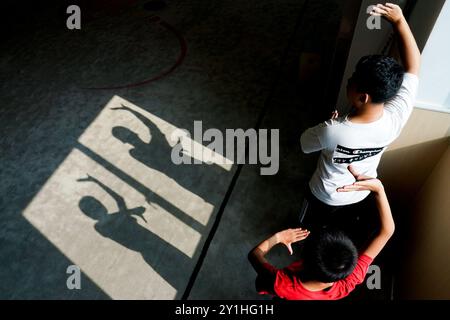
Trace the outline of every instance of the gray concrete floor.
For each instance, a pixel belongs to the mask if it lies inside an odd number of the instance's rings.
[[[1,142],[0,173],[0,299],[178,299],[185,295],[190,299],[257,299],[253,282],[256,276],[245,258],[250,248],[270,233],[295,224],[303,187],[315,166],[315,157],[301,155],[298,139],[302,130],[317,121],[326,110],[317,110],[315,83],[298,83],[298,61],[302,51],[331,52],[338,21],[329,11],[339,9],[339,3],[325,11],[323,1],[314,1],[296,29],[304,0],[267,1],[192,1],[168,1],[167,7],[155,13],[142,9],[143,1],[105,13],[101,11],[88,15],[80,31],[69,31],[61,24],[47,24],[43,15],[33,29],[5,40],[0,57],[2,107],[0,111]],[[177,128],[193,129],[194,120],[203,120],[203,128],[249,128],[256,125],[261,116],[261,128],[280,128],[280,172],[274,176],[260,176],[258,166],[244,165],[233,188],[229,186],[238,168],[217,165],[173,166],[170,160],[170,134]],[[188,50],[183,61],[172,73],[145,85],[121,89],[91,90],[86,88],[132,84],[152,77],[171,67],[180,55],[180,40],[176,34],[182,35]],[[68,290],[66,268],[74,263],[82,269],[82,290]],[[222,205],[221,220],[203,259],[199,258]],[[288,261],[283,248],[277,248],[272,257],[280,266]],[[159,22],[147,19],[152,13],[160,16]],[[199,272],[192,275],[198,262]]]

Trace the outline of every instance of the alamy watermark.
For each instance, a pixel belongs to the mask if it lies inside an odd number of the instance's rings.
[[[366,12],[369,16],[366,21],[366,25],[369,30],[375,30],[373,29],[380,30],[381,28],[381,16],[375,15],[370,15],[370,14],[376,6],[375,5],[371,5],[367,7]]]
[[[174,130],[170,137],[172,141],[177,143],[173,147],[171,154],[171,159],[173,163],[178,165],[191,164],[212,163],[228,165],[233,163],[242,164],[260,164],[264,166],[260,168],[260,175],[275,175],[279,169],[279,129],[262,129],[256,130],[251,128],[244,131],[243,129],[226,129],[225,134],[217,128],[210,128],[203,132],[202,121],[194,121],[194,129],[193,140],[189,131],[185,129],[178,129]],[[194,154],[201,154],[200,159],[188,156],[186,146],[187,144]],[[209,144],[204,145],[205,142]]]
[[[66,281],[66,285],[69,290],[73,290],[75,289],[80,290],[81,288],[81,268],[76,265],[71,265],[67,267],[66,272],[69,275]]]
[[[75,29],[80,30],[81,28],[81,8],[77,5],[71,5],[66,8],[66,13],[71,15],[66,19],[66,25],[69,30]],[[370,15],[366,21],[366,25],[369,30],[377,29],[377,30],[381,29],[381,17],[377,15]],[[366,13],[369,14],[374,10],[375,5],[371,5],[366,8]]]
[[[366,281],[366,285],[369,290],[373,290],[375,289],[380,290],[381,288],[381,270],[379,266],[377,265],[370,265],[368,269],[367,274],[368,276]]]
[[[69,275],[66,281],[66,285],[69,290],[81,290],[81,269],[76,265],[71,265],[67,267],[66,273]],[[370,290],[381,290],[381,268],[377,265],[370,265],[367,272],[368,276],[366,282],[366,287]]]
[[[71,5],[67,7],[66,12],[66,13],[71,15],[66,19],[66,25],[69,30],[71,30],[75,29],[80,30],[81,28],[81,10],[79,6],[75,5]]]

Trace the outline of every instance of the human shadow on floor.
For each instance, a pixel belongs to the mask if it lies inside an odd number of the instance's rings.
[[[208,164],[204,163],[198,164],[176,164],[171,160],[172,149],[165,136],[156,125],[141,113],[122,104],[122,106],[117,108],[112,108],[112,110],[123,110],[131,113],[145,125],[149,129],[151,136],[151,141],[147,143],[141,140],[135,132],[125,127],[117,126],[112,129],[112,135],[120,141],[133,147],[130,151],[131,156],[148,167],[156,170],[175,180],[179,185],[202,198],[202,199],[210,203],[215,204],[220,200],[219,192],[215,192],[215,188],[218,184],[219,178],[227,171],[214,164]]]
[[[89,182],[94,183],[107,192],[115,201],[118,207],[118,211],[110,214],[104,204],[94,197],[90,196],[85,196],[79,200],[79,207],[84,214],[90,218],[96,221],[94,228],[101,235],[129,249],[141,254],[146,263],[179,292],[183,292],[187,283],[185,267],[192,263],[190,258],[184,253],[139,224],[137,219],[141,219],[146,223],[144,216],[145,208],[141,206],[134,208],[128,208],[123,197],[100,181],[89,175],[85,178],[78,179],[79,182]]]
[[[205,226],[194,218],[171,203],[164,198],[160,196],[138,181],[115,166],[88,148],[79,143],[77,148],[82,152],[101,165],[101,166],[115,175],[144,196],[148,204],[152,206],[157,205],[162,208],[187,225],[202,234],[205,230]]]

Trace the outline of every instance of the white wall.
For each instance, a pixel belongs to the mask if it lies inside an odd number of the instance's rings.
[[[450,113],[450,1],[446,1],[430,36],[422,53],[422,63],[420,75],[420,85],[416,105],[420,107],[440,109],[441,108],[448,110]]]

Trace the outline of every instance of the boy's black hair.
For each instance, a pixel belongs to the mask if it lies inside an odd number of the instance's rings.
[[[355,71],[349,81],[349,83],[354,83],[356,87],[356,91],[360,93],[368,93],[374,103],[384,103],[396,95],[403,81],[404,71],[403,67],[394,59],[390,57],[382,55],[369,55],[361,58],[356,66]]]
[[[303,269],[300,274],[301,281],[307,281],[314,280],[326,283],[333,282],[344,279],[352,273],[356,265],[358,258],[358,253],[356,248],[352,241],[342,231],[325,228],[312,237],[307,239],[303,251]]]

